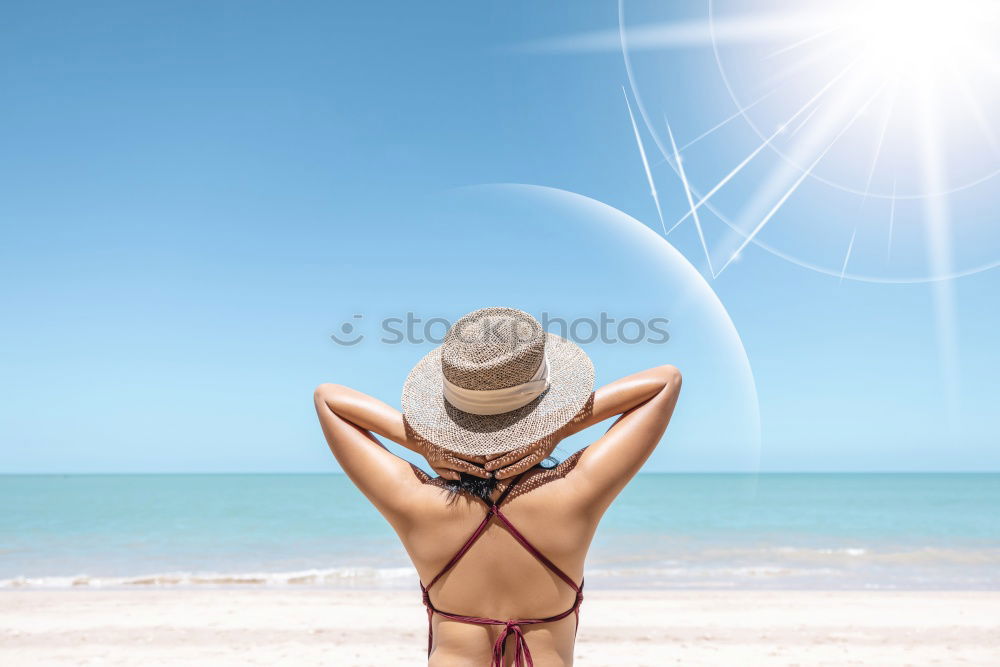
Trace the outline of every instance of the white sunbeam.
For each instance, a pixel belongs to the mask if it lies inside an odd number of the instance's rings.
[[[793,128],[791,132],[791,136],[797,135],[802,128],[806,126],[813,117],[821,108],[823,104],[816,104],[813,108],[805,117],[801,119],[797,125]]]
[[[964,72],[955,72],[954,81],[962,94],[963,100],[973,116],[982,133],[985,137],[994,151],[1000,150],[1000,142],[994,129],[990,124],[989,120],[980,102],[972,89]]]
[[[693,203],[669,229],[660,221],[666,235],[707,206],[732,231],[702,246],[714,275],[719,275],[750,242],[799,264],[841,277],[878,280],[864,272],[871,260],[864,250],[873,237],[855,225],[846,260],[822,266],[788,251],[788,241],[808,242],[808,226],[782,226],[758,240],[758,233],[776,219],[796,190],[808,179],[862,197],[889,200],[889,232],[881,271],[908,271],[914,260],[901,257],[888,266],[901,242],[893,235],[898,199],[919,199],[933,194],[927,187],[969,188],[1000,172],[980,159],[951,166],[969,177],[918,178],[923,159],[916,136],[914,90],[927,82],[947,81],[954,87],[942,101],[941,118],[935,118],[945,151],[962,150],[950,132],[982,135],[976,150],[1000,144],[1000,132],[993,131],[997,116],[992,95],[1000,95],[978,71],[1000,75],[1000,60],[996,40],[1000,3],[968,0],[801,0],[783,13],[767,11],[725,15],[720,8],[735,7],[729,0],[711,0],[705,19],[634,22],[649,7],[627,4],[632,25],[626,23],[626,0],[619,0],[619,29],[534,42],[529,48],[552,52],[623,51],[632,94],[627,102],[647,180],[660,217],[662,208],[654,181],[655,167],[665,162],[673,168]],[[644,102],[629,54],[650,51],[692,50],[711,46],[723,81],[736,109],[686,143],[668,142]],[[730,172],[706,191],[698,186],[689,149],[742,117],[761,139]],[[751,187],[736,218],[727,215],[713,197],[766,155],[777,155],[780,163]],[[829,95],[802,105],[803,91],[829,78],[850,60],[855,64]],[[641,119],[662,158],[647,155],[639,132]],[[942,261],[931,276],[899,278],[904,282],[963,272]],[[896,82],[874,114],[868,108],[891,82]],[[655,55],[644,58],[640,67],[662,67],[663,60]],[[852,222],[829,210],[829,223]],[[722,252],[735,245],[733,233],[743,237],[735,253]],[[687,159],[683,175],[679,163],[682,155]],[[676,122],[672,112],[659,114]]]
[[[759,233],[822,160],[836,143],[862,114],[868,106],[883,91],[881,86],[868,100],[858,107],[838,132],[836,127],[850,111],[855,100],[860,96],[857,89],[843,95],[830,105],[825,114],[793,147],[793,162],[782,162],[772,173],[765,185],[757,191],[755,197],[740,216],[741,224],[737,223],[736,230],[746,229],[746,221],[761,218],[749,233],[736,232],[744,237],[735,251],[728,253],[729,257],[719,270],[720,275]],[[766,214],[760,217],[760,209],[767,206],[767,202],[775,201],[777,195],[777,200]],[[797,164],[808,156],[815,156],[803,170]],[[826,142],[835,131],[834,137]]]
[[[641,137],[627,94],[623,86],[623,92],[625,99],[630,120],[648,184],[655,206],[662,230],[666,236],[667,232],[660,202],[645,149]]]
[[[797,77],[807,75],[814,76],[818,64],[830,61],[834,55],[844,52],[844,40],[837,40],[825,44],[820,48],[814,49],[798,56],[791,62],[771,73],[761,80],[759,85],[763,87],[774,87],[786,85]],[[861,60],[860,56],[856,59]]]
[[[870,193],[871,184],[874,176],[876,167],[880,156],[886,133],[896,100],[896,89],[895,85],[889,95],[884,109],[877,142],[875,148],[869,169],[865,187],[865,195],[861,203],[867,200]]]
[[[797,118],[808,110],[833,88],[851,69],[856,63],[856,61],[847,66],[839,73],[824,85],[791,116],[738,164],[722,179],[698,200],[693,210],[699,209],[711,199],[714,195],[737,175],[776,138],[787,131],[787,127]],[[670,229],[668,233],[673,230],[692,215],[692,210],[683,215]]]
[[[943,386],[946,403],[945,410],[950,427],[954,428],[959,422],[959,391],[957,319],[954,298],[954,287],[952,281],[936,281],[932,288],[935,327],[938,345]],[[928,81],[922,89],[923,97],[920,112],[920,127],[923,176],[927,189],[934,191],[943,189],[946,170],[937,125],[938,102],[932,83]],[[924,203],[928,260],[932,271],[945,275],[951,271],[952,253],[952,241],[950,231],[950,218],[946,196],[937,195],[925,198]]]
[[[798,49],[804,46],[812,43],[838,31],[840,28],[835,26],[810,35],[796,41],[786,46],[773,51],[765,56],[765,59],[775,58]]]
[[[985,69],[1000,72],[1000,57],[993,36],[1000,25],[1000,3],[977,0],[954,0],[946,4],[940,0],[870,0],[862,1],[835,0],[824,4],[830,21],[838,30],[840,39],[824,42],[823,53],[810,53],[806,77],[812,65],[822,63],[828,66],[848,54],[860,54],[862,62],[854,75],[893,83],[893,98],[903,95],[907,99],[891,122],[901,121],[903,128],[912,131],[911,123],[917,111],[917,89],[930,80],[942,84],[936,94],[946,95],[943,85],[947,81],[965,92],[966,102],[982,133],[992,142],[991,118],[980,102],[983,97],[997,94],[998,90],[971,89],[967,82],[968,73]],[[869,171],[861,187],[847,189],[865,197],[871,196],[874,173]],[[959,105],[952,105],[948,110],[953,132],[967,127],[956,116]],[[910,150],[918,143],[915,137],[911,142],[898,141],[893,151]],[[889,161],[884,169],[899,169],[899,162]],[[878,127],[879,149],[886,130]],[[920,156],[906,163],[915,169]],[[804,58],[797,58],[793,68],[799,69]],[[825,176],[817,174],[817,180],[832,184]],[[859,159],[861,155],[855,153],[842,159]],[[907,192],[905,196],[921,196],[926,193]],[[942,129],[946,119],[941,118],[937,122]],[[789,76],[786,71],[778,73],[779,77]]]
[[[852,233],[841,269],[840,278],[840,282],[843,282],[849,262],[857,233],[857,228],[856,226]]]
[[[817,12],[753,14],[716,21],[714,27],[715,39],[721,39],[731,43],[751,42],[772,42],[786,36],[793,39],[822,30],[826,27],[822,13]],[[629,30],[629,48],[635,50],[652,50],[675,49],[706,46],[713,42],[713,29],[704,19],[665,22],[634,27]],[[523,50],[541,52],[587,52],[618,51],[621,47],[619,30],[594,31],[586,33],[539,40],[522,45]]]
[[[738,107],[736,111],[700,134],[679,148],[681,153],[700,141],[738,118],[746,116],[749,111],[779,91],[789,77],[796,72],[787,69],[783,74],[773,78],[774,85],[766,92],[759,96],[752,102],[744,106]],[[656,165],[669,161],[665,158]],[[824,30],[824,34],[830,32]],[[850,68],[849,65],[845,70]],[[799,69],[795,67],[795,71]],[[804,106],[808,106],[809,102]]]
[[[709,271],[713,277],[716,275],[712,264],[711,254],[708,250],[707,244],[700,221],[683,165],[683,161],[677,147],[669,122],[666,123],[669,139],[674,156],[675,164],[682,182],[687,202],[708,264]]]
[[[886,262],[890,261],[892,257],[892,245],[895,220],[896,198],[895,199],[896,185],[894,180],[892,190],[893,196],[890,200],[890,206],[887,237],[887,249]]]
[[[679,148],[681,154],[687,149],[720,129],[732,121],[741,117],[750,110],[758,105],[775,93],[777,89],[772,89],[749,104],[739,108],[732,114],[709,129],[703,132]]]

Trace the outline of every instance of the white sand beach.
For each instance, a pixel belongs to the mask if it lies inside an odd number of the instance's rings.
[[[373,666],[420,665],[424,658],[426,618],[417,593],[321,590],[124,590],[6,591],[0,594],[0,665],[288,665]],[[612,665],[995,665],[1000,664],[1000,592],[963,592],[669,591],[639,592],[591,591],[585,600],[575,664],[585,667]]]

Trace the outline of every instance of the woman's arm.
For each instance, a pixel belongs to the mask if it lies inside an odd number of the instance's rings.
[[[680,392],[682,380],[679,370],[672,366],[660,366],[621,379],[603,387],[595,395],[592,415],[569,427],[575,432],[615,415],[621,415],[602,437],[584,450],[574,468],[566,476],[573,479],[572,487],[580,492],[588,507],[602,514],[622,489],[640,469],[661,439],[672,417]]]
[[[380,509],[394,510],[396,504],[405,505],[405,494],[399,494],[400,489],[419,482],[408,462],[387,450],[372,434],[380,435],[426,457],[438,473],[449,478],[457,477],[457,470],[485,476],[479,467],[450,455],[419,439],[406,427],[401,413],[385,403],[363,393],[341,385],[323,384],[314,391],[314,401],[318,417],[329,447],[343,469],[364,494]]]
[[[556,439],[561,440],[609,418],[622,415],[602,438],[583,451],[571,474],[579,480],[577,484],[599,505],[606,499],[608,504],[639,469],[655,447],[669,422],[681,387],[681,373],[673,366],[660,366],[625,377],[600,388],[579,414],[556,434]],[[513,476],[536,464],[545,456],[548,449],[538,450],[530,446],[487,461],[485,467],[501,478]]]

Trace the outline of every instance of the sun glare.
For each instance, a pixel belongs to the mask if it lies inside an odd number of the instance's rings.
[[[993,224],[1000,165],[1000,0],[708,0],[705,21],[676,10],[675,3],[620,0],[618,34],[587,34],[554,42],[556,50],[622,48],[636,113],[633,129],[658,213],[674,206],[656,192],[656,165],[668,162],[683,192],[680,218],[662,221],[667,235],[689,220],[715,277],[753,241],[797,263],[841,277],[904,282],[941,279],[1000,265],[1000,235]],[[650,159],[642,145],[639,121],[653,138],[661,159]],[[719,76],[717,81],[690,51],[705,46]],[[716,110],[720,88],[734,106]],[[804,192],[825,203],[815,211]],[[692,95],[705,101],[692,113]],[[740,147],[727,161],[718,157]]]
[[[864,3],[848,17],[847,26],[859,38],[867,70],[891,75],[918,78],[965,65],[984,47],[984,28],[995,20],[997,12],[996,4],[965,0],[946,2],[939,0],[877,0]]]

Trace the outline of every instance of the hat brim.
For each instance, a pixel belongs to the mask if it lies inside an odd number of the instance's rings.
[[[594,367],[587,354],[575,343],[546,332],[546,354],[549,366],[549,388],[532,402],[516,410],[496,415],[477,415],[459,410],[446,401],[443,394],[443,377],[440,346],[423,357],[411,371],[404,384],[402,394],[403,413],[409,425],[419,436],[448,451],[475,456],[489,456],[509,452],[548,437],[570,422],[585,405],[594,389]]]

